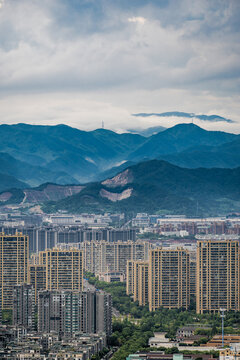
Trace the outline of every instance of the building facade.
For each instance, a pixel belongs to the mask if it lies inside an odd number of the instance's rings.
[[[27,273],[29,257],[29,244],[28,237],[19,233],[14,235],[6,235],[2,233],[0,236],[0,285],[2,289],[2,309],[12,309],[13,305],[13,289],[15,285],[21,284],[27,282]]]
[[[32,285],[26,284],[20,284],[22,285],[18,285],[14,286],[13,293],[13,325],[21,325],[30,330],[34,328],[34,290]]]
[[[39,265],[46,265],[46,289],[50,290],[59,289],[79,290],[83,290],[83,251],[76,249],[72,249],[66,250],[54,248],[55,249],[46,250],[39,253]]]
[[[32,265],[30,264],[28,268],[28,283],[32,285],[34,290],[34,302],[36,306],[38,303],[38,291],[47,289],[46,288],[46,265]]]
[[[206,311],[217,312],[222,308],[226,309],[227,311],[231,310],[238,311],[240,308],[239,300],[240,296],[239,277],[239,244],[238,240],[212,240],[199,240],[197,246],[197,273],[196,282],[197,286],[196,291],[196,307],[197,313],[202,313]]]
[[[101,292],[94,292],[90,291],[86,292],[66,290],[39,291],[38,312],[38,332],[42,331],[46,332],[55,331],[59,334],[68,335],[72,335],[77,332],[88,333],[105,333],[108,337],[112,332],[112,302],[111,295]]]
[[[112,242],[101,241],[99,242],[89,242],[83,243],[82,247],[84,251],[84,259],[85,269],[92,272],[96,274],[102,274],[114,272],[120,272],[126,275],[126,268],[128,260],[141,260],[143,261],[148,259],[148,252],[151,245],[147,242],[138,241],[136,242],[131,241],[123,242],[124,241]]]
[[[190,296],[192,299],[196,299],[196,261],[190,261]]]
[[[154,311],[158,308],[162,307],[170,309],[175,308],[188,308],[190,300],[189,287],[189,255],[188,251],[181,248],[179,249],[165,249],[161,248],[159,249],[150,250],[149,255],[149,310]]]
[[[134,262],[133,260],[129,260],[127,261],[126,272],[126,293],[127,295],[131,295],[133,294],[134,282]]]

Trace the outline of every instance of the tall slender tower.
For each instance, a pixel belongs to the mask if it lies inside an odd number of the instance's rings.
[[[139,305],[142,306],[147,304],[148,300],[148,275],[149,263],[145,261],[134,261],[133,264],[133,279],[134,277],[133,284],[133,295],[134,301],[139,301]]]
[[[32,285],[34,290],[34,302],[36,306],[38,303],[38,292],[41,290],[45,290],[46,288],[46,265],[34,265],[30,264],[28,270],[28,283]]]
[[[14,286],[27,282],[27,276],[29,253],[29,241],[28,236],[23,235],[20,233],[13,235],[5,235],[3,232],[0,236],[0,286],[2,289],[2,309],[13,309],[13,292]]]
[[[158,249],[150,250],[149,255],[149,310],[153,311],[160,307],[172,309],[173,308],[188,308],[190,300],[189,289],[189,255],[188,251],[181,248],[179,249],[165,249],[162,248]]]
[[[206,311],[219,312],[222,307],[228,311],[233,310],[237,311],[240,310],[239,297],[240,299],[239,274],[239,242],[236,240],[199,240],[197,246],[197,262],[196,281],[197,285],[196,292],[196,307],[197,313],[202,313]]]

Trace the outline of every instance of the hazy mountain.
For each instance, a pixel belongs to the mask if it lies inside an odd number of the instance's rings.
[[[144,129],[128,129],[127,131],[134,134],[138,134],[145,137],[148,137],[152,135],[156,134],[165,130],[166,130],[166,128],[162,126],[154,126],[156,127],[152,127]]]
[[[159,159],[162,159],[179,166],[190,168],[196,168],[200,167],[209,168],[217,167],[222,168],[232,168],[240,166],[240,137],[236,138],[238,139],[232,142],[224,144],[217,146],[201,146],[194,148],[186,150],[188,151],[180,152],[175,154],[167,155],[163,155],[159,156]]]
[[[153,159],[157,158],[161,155],[172,154],[179,152],[184,151],[190,148],[197,147],[201,145],[208,146],[215,146],[223,144],[229,142],[233,141],[239,137],[236,135],[218,131],[208,131],[201,128],[196,125],[192,124],[180,124],[175,126],[148,138],[145,143],[132,153],[128,155],[128,160],[137,161],[145,158],[149,159]]]
[[[26,162],[21,161],[16,159],[10,155],[6,153],[0,153],[0,165],[1,171],[8,175],[16,177],[17,179],[26,183],[31,186],[36,186],[48,181],[54,182],[60,184],[64,184],[77,183],[76,179],[64,172],[59,172],[56,168],[56,172],[47,169],[43,167],[38,166],[34,166]]]
[[[28,186],[26,183],[20,181],[16,178],[13,176],[11,176],[6,174],[0,173],[0,191],[3,191],[12,188],[16,188],[20,189],[25,188]]]
[[[98,175],[96,179],[97,180],[104,180],[108,178],[112,177],[124,170],[128,167],[134,165],[135,165],[135,163],[130,161],[127,161],[122,164],[118,166],[113,167],[99,174]]]
[[[31,186],[35,186],[45,182],[51,182],[61,184],[83,183],[98,180],[105,177],[113,176],[119,171],[130,165],[125,163],[130,160],[130,164],[147,159],[161,158],[173,163],[189,167],[205,166],[210,167],[218,166],[222,167],[227,166],[231,167],[239,165],[237,149],[237,143],[239,136],[222,132],[206,131],[193,124],[181,124],[157,133],[149,137],[128,133],[120,134],[104,129],[99,129],[92,131],[83,131],[63,125],[51,126],[45,126],[18,124],[16,125],[0,125],[0,134],[1,138],[0,147],[0,164],[2,173],[13,176]],[[234,142],[231,146],[226,144]],[[226,147],[221,148],[224,143]],[[117,168],[120,164],[121,168]]]
[[[56,172],[67,173],[71,176],[82,182],[100,172],[114,165],[125,158],[128,154],[145,141],[145,138],[136,134],[118,134],[108,130],[103,129],[87,132],[72,128],[65,125],[49,126],[28,125],[24,124],[18,124],[16,125],[0,125],[0,132],[1,140],[0,147],[0,151],[7,153],[17,159],[35,166],[41,166],[48,170]]]
[[[80,193],[45,207],[48,210],[64,209],[72,212],[87,211],[114,211],[137,212],[142,211],[153,212],[165,210],[175,213],[182,213],[192,215],[211,215],[224,214],[229,211],[234,211],[239,210],[240,204],[240,168],[232,169],[186,169],[175,166],[164,161],[153,160],[140,163],[126,169],[113,178],[108,179],[102,182],[88,184]]]

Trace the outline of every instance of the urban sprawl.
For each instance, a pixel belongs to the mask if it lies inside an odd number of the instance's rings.
[[[116,297],[114,291],[124,288],[124,297],[153,320],[155,315],[168,311],[167,316],[174,310],[178,314],[193,313],[192,323],[185,323],[181,320],[174,335],[170,336],[164,331],[156,331],[147,337],[147,346],[136,353],[127,352],[127,360],[166,360],[209,359],[216,356],[223,360],[240,360],[240,328],[223,324],[229,313],[238,316],[240,309],[240,216],[234,214],[221,218],[187,218],[183,216],[138,214],[132,219],[125,219],[124,214],[107,214],[103,215],[89,214],[69,215],[62,213],[51,215],[22,215],[16,211],[6,214],[0,214],[0,359],[109,359],[119,353],[123,344],[119,343],[117,327],[125,326],[141,327],[140,319],[132,313],[122,313],[114,302]],[[156,329],[162,329],[165,324],[152,325]],[[211,316],[208,321],[201,321],[205,316]],[[123,340],[130,341],[131,333]]]

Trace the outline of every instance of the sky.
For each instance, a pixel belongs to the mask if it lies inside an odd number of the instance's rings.
[[[168,127],[180,122],[191,122],[192,120],[178,117],[132,116],[139,113],[157,113],[177,111],[211,115],[216,114],[234,122],[193,120],[195,123],[205,128],[240,133],[240,0],[58,0],[0,0],[0,123],[12,124],[22,122],[33,124],[47,124],[52,125],[62,123],[85,130],[89,130],[101,127],[103,121],[106,128],[118,131],[125,131],[130,128],[145,128],[158,125]]]

